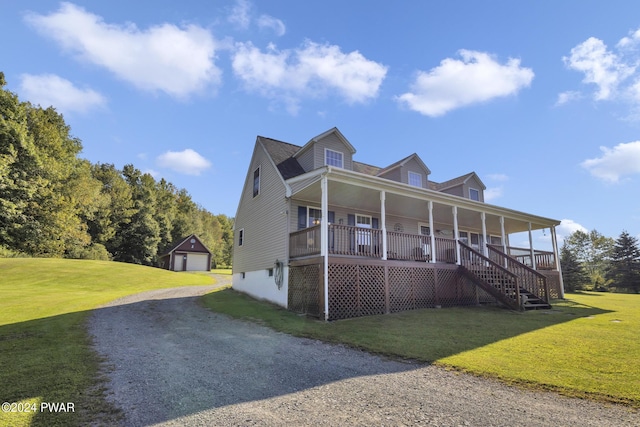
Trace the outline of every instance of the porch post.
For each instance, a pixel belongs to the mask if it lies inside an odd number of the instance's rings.
[[[381,217],[382,243],[382,259],[387,261],[387,243],[386,220],[386,191],[380,191],[381,209],[380,207],[381,213]]]
[[[501,238],[503,250],[504,253],[508,255],[507,248],[506,237],[504,220],[504,216],[500,216],[501,234]],[[508,263],[506,257],[505,260],[505,266],[503,267],[507,268],[508,267]]]
[[[428,201],[429,220],[430,230],[431,252],[431,262],[433,263],[437,262],[436,259],[435,234],[435,227],[433,221],[433,201]]]
[[[487,237],[486,220],[486,214],[483,210],[483,212],[481,212],[482,232],[483,236],[483,253],[485,257],[488,257]]]
[[[461,249],[459,241],[460,237],[459,236],[458,219],[457,210],[457,206],[453,206],[452,211],[453,211],[454,227],[454,235],[456,247],[456,264],[460,265],[461,263]]]
[[[328,272],[328,182],[326,174],[324,174],[321,179],[321,256],[323,260],[323,273],[324,305],[325,321],[328,321],[329,317],[329,311]]]
[[[528,233],[530,248],[530,254],[532,262],[532,267],[534,270],[537,269],[535,258],[535,253],[533,245],[532,230],[532,225],[530,221],[528,224]]]
[[[564,291],[564,286],[560,261],[559,255],[557,238],[555,225],[550,227],[551,232],[552,242],[553,247],[555,268],[559,274],[560,294],[560,298],[564,299],[565,296]]]

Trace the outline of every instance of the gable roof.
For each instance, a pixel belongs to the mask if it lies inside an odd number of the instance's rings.
[[[414,153],[380,170],[377,174],[379,176],[387,173],[399,167],[403,166],[411,160],[415,159],[425,171],[429,174],[431,173],[430,169],[428,168],[417,154],[418,153]]]
[[[431,188],[437,191],[440,191],[458,186],[466,183],[474,176],[483,188],[481,188],[485,191],[486,187],[475,172],[471,172],[469,173],[452,179],[441,183],[437,183],[432,181],[429,182]]]
[[[306,173],[305,171],[295,158],[293,157],[295,153],[299,151],[301,147],[296,145],[269,138],[259,136],[258,138],[278,169],[284,180]]]
[[[179,240],[177,244],[174,245],[167,251],[162,255],[160,256],[163,257],[169,255],[189,240],[193,238],[197,240],[200,244],[207,252],[211,254],[211,252],[201,240],[195,234],[191,234],[183,239]]]
[[[298,157],[309,149],[317,142],[322,139],[331,134],[335,134],[342,143],[350,150],[351,154],[355,154],[356,150],[353,146],[335,126],[327,131],[315,137],[310,140],[299,150],[294,154],[294,157]]]

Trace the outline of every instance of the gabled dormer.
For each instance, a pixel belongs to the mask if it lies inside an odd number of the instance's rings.
[[[377,174],[379,177],[403,183],[422,188],[428,188],[428,177],[431,172],[429,169],[416,153],[414,153],[409,156],[381,170]]]
[[[484,202],[484,195],[483,193],[486,187],[475,172],[472,172],[467,174],[442,183],[431,183],[434,190],[477,201]]]
[[[328,165],[333,167],[337,167],[349,170],[353,170],[353,155],[356,151],[349,141],[346,139],[338,129],[335,127],[313,138],[298,151],[293,156],[306,172]]]

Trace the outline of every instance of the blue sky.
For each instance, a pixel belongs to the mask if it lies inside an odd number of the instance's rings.
[[[441,182],[475,170],[488,188],[484,196],[493,204],[561,220],[560,236],[578,229],[595,229],[614,239],[623,230],[640,237],[640,3],[633,1],[362,1],[358,0],[311,2],[284,0],[167,1],[49,2],[29,0],[3,0],[0,13],[1,63],[10,90],[35,104],[55,106],[84,145],[82,156],[93,162],[112,163],[120,168],[127,163],[186,189],[197,203],[212,212],[234,215],[257,134],[301,145],[336,125],[357,150],[356,160],[383,167],[416,151],[432,171],[430,179]]]

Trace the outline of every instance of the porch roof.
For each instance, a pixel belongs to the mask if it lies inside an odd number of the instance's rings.
[[[326,166],[285,181],[289,187],[288,196],[316,205],[320,205],[321,195],[320,178],[326,174],[328,185],[328,200],[331,205],[377,214],[381,211],[380,192],[385,191],[386,197],[385,210],[387,216],[398,216],[427,222],[428,216],[427,202],[433,202],[433,215],[435,224],[453,226],[452,206],[458,208],[458,225],[463,228],[477,228],[481,224],[480,213],[485,212],[487,229],[494,232],[501,229],[500,217],[504,218],[505,230],[506,234],[528,231],[530,222],[533,230],[560,225],[560,221],[468,199],[424,188],[420,188],[382,178],[330,166]]]

